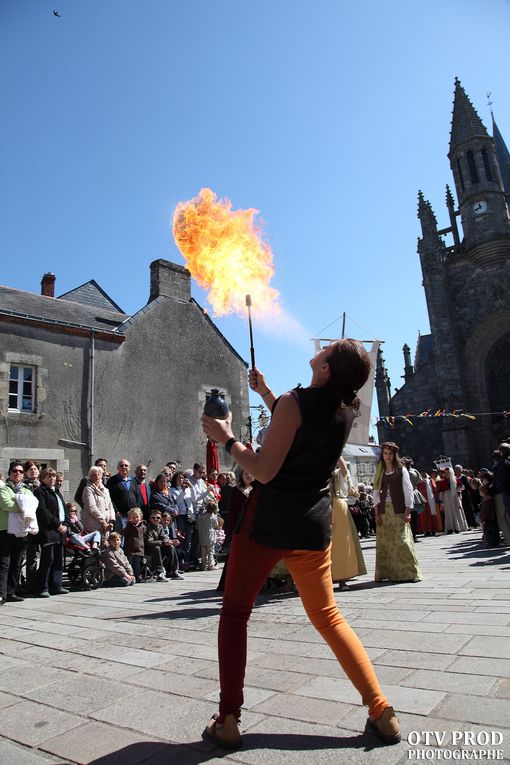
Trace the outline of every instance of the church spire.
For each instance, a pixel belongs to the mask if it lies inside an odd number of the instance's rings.
[[[480,244],[502,237],[507,238],[510,234],[510,224],[505,190],[500,171],[499,159],[497,155],[495,140],[489,135],[461,85],[456,78],[449,158],[455,184],[464,237],[462,241],[463,252],[468,252]],[[504,148],[500,145],[501,152],[505,154]]]
[[[510,194],[510,153],[500,132],[494,117],[491,111],[492,116],[493,136],[496,152],[497,159],[500,169],[504,189],[506,194]]]
[[[417,214],[421,224],[422,232],[424,237],[431,234],[437,234],[437,221],[429,201],[425,199],[421,189],[418,193],[418,210]]]
[[[471,102],[465,92],[458,78],[456,77],[450,139],[450,155],[459,145],[476,138],[489,138],[487,131]]]

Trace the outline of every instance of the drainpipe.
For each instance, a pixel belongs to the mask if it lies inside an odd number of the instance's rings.
[[[90,380],[89,393],[89,465],[93,465],[93,460],[95,449],[95,431],[94,427],[95,417],[95,331],[91,330],[89,361]]]

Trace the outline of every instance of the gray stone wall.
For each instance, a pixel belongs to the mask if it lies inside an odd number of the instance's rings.
[[[112,354],[104,350],[98,352],[96,376],[96,455],[103,454],[115,463],[122,457],[128,458],[133,465],[151,460],[150,472],[154,474],[171,459],[179,460],[185,467],[190,467],[196,460],[205,461],[205,439],[200,424],[206,393],[217,387],[225,393],[232,410],[236,436],[246,438],[246,424],[248,412],[247,366],[228,346],[208,318],[194,302],[181,302],[161,297],[134,318],[125,329],[126,341]],[[231,466],[231,458],[222,453],[221,466]]]
[[[88,338],[54,333],[28,326],[1,323],[0,328],[0,449],[1,469],[5,470],[10,459],[36,459],[66,472],[66,480],[72,483],[82,475],[83,447],[66,447],[61,439],[87,442],[87,430]],[[8,412],[8,382],[10,363],[35,365],[37,378],[36,409],[35,413],[20,413]]]

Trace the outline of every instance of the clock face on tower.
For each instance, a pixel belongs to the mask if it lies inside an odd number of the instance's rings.
[[[473,211],[475,215],[480,215],[486,212],[487,210],[487,204],[485,200],[480,200],[476,202],[475,202],[473,206]]]

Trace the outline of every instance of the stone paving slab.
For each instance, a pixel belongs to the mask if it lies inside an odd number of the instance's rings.
[[[0,710],[0,735],[29,746],[36,746],[48,739],[60,734],[71,730],[83,724],[83,719],[77,716],[66,713],[48,706],[28,701],[23,701],[19,703]]]
[[[285,693],[277,693],[253,707],[253,711],[268,715],[332,726],[338,725],[341,718],[353,710],[353,704],[339,702],[332,703],[327,699],[309,697],[305,704],[302,697],[295,694]]]
[[[146,758],[163,749],[168,753],[168,743],[156,741],[139,733],[123,730],[122,735],[122,745],[123,751],[119,752],[119,732],[116,727],[96,722],[89,722],[76,729],[70,734],[66,733],[47,740],[41,745],[41,749],[52,754],[65,758],[81,765],[87,765],[90,761],[108,756],[108,765],[136,765],[141,761],[140,756]],[[135,746],[136,743],[143,746]]]
[[[510,642],[507,637],[474,637],[466,643],[458,652],[460,655],[478,656],[494,658],[510,659]]]
[[[490,626],[491,625],[459,624],[452,624],[447,627],[445,633],[471,635],[469,636],[479,635],[502,636],[508,636],[508,627],[500,625]]]
[[[54,683],[59,682],[65,683],[67,678],[73,678],[72,674],[68,673],[64,670],[42,666],[36,667],[30,664],[26,663],[25,664],[7,669],[0,672],[0,690],[17,694],[24,695],[30,691],[41,687],[45,688]]]
[[[506,677],[510,678],[510,662],[497,659],[474,656],[462,656],[453,659],[455,660],[448,666],[449,671],[467,674],[484,675],[484,674],[496,677]]]
[[[506,679],[499,680],[497,684],[497,689],[495,693],[496,696],[502,698],[510,699],[510,680],[505,678]]]
[[[461,687],[464,693],[484,696],[489,695],[495,690],[496,684],[496,678],[478,675],[465,675],[448,671],[418,670],[400,681],[402,685],[411,687],[452,692],[457,692]]]
[[[510,721],[510,700],[476,696],[462,693],[448,694],[436,709],[436,713],[447,719],[496,726],[506,724]]]
[[[421,653],[416,650],[390,650],[385,652],[377,658],[375,663],[379,665],[390,665],[400,667],[404,667],[428,669],[442,669],[451,668],[455,660],[455,656],[441,653]]]
[[[45,703],[68,712],[85,715],[104,706],[114,702],[121,697],[125,699],[135,694],[138,689],[134,686],[101,678],[74,673],[70,673],[69,676],[60,678],[58,682],[40,687],[25,693],[25,697],[40,703]]]
[[[142,672],[136,672],[132,678],[128,675],[124,677],[125,683],[129,683],[135,686],[148,688],[154,690],[159,690],[190,697],[198,698],[212,692],[218,687],[218,683],[217,679],[211,680],[205,679],[201,676],[177,674],[170,671],[163,671],[159,669],[147,669]]]
[[[386,684],[381,684],[383,692],[399,710],[413,711],[420,714],[427,715],[444,699],[445,694],[441,692]],[[333,680],[329,678],[316,677],[308,683],[299,688],[294,692],[298,695],[344,702],[361,705],[360,695],[348,680]]]
[[[56,760],[50,756],[37,750],[27,748],[4,739],[0,739],[0,762],[4,765],[46,765],[55,764]],[[63,760],[59,758],[58,765],[64,765]]]
[[[423,652],[455,654],[468,642],[468,637],[462,636],[441,634],[440,638],[436,633],[425,633],[408,630],[404,635],[401,631],[383,630],[374,630],[364,637],[363,643],[367,646],[398,649],[406,645],[411,645]]]

